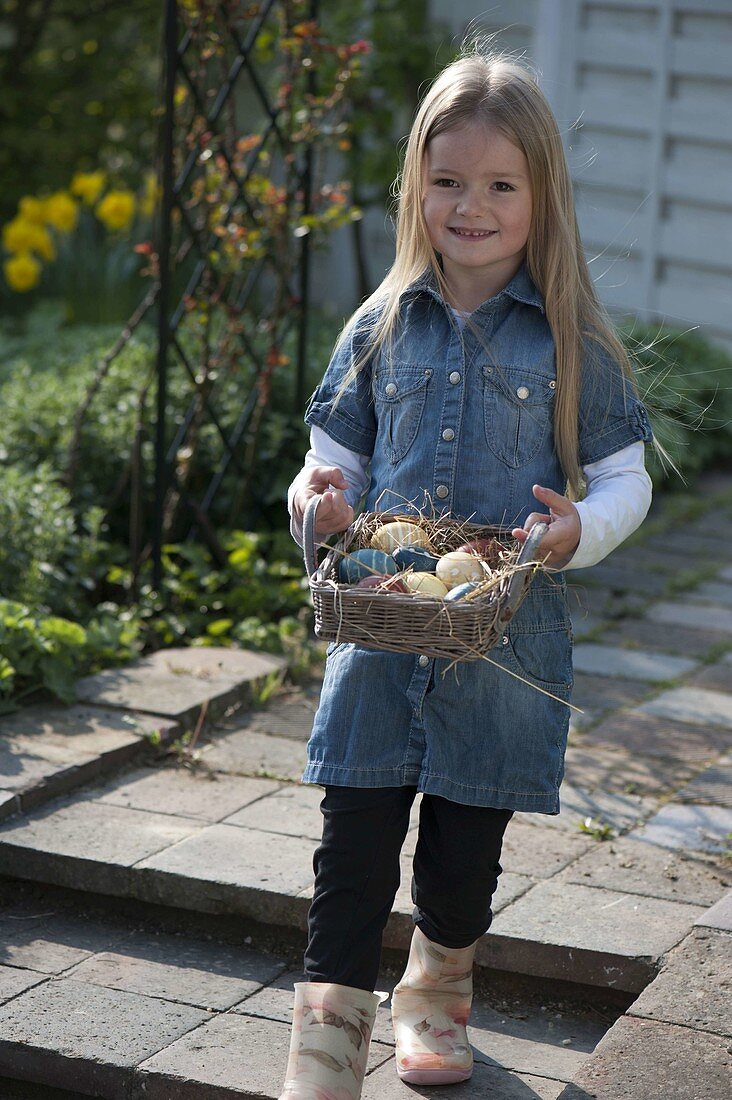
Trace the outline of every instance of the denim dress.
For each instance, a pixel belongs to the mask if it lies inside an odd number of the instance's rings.
[[[554,345],[541,298],[524,266],[503,290],[478,308],[461,331],[428,271],[402,294],[397,335],[388,349],[373,354],[334,409],[334,398],[355,354],[368,345],[368,319],[360,323],[332,359],[307,408],[305,419],[351,450],[372,457],[365,510],[430,511],[481,524],[521,526],[530,512],[543,509],[531,491],[536,482],[564,494],[566,482],[555,447],[552,422],[556,380]],[[563,572],[540,571],[498,645],[484,659],[458,663],[417,654],[399,654],[348,643],[330,643],[321,697],[309,743],[304,782],[365,787],[409,785],[463,804],[558,814],[573,683],[571,627]],[[652,434],[646,412],[617,365],[598,354],[584,362],[579,421],[579,463],[586,466]]]

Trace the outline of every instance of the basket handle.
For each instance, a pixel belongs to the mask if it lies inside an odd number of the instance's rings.
[[[501,620],[506,621],[512,617],[522,597],[528,576],[528,571],[516,571],[510,578],[505,602],[501,614]],[[531,528],[527,537],[520,550],[516,564],[520,566],[534,559],[540,543],[549,528],[549,524],[542,522],[537,522]]]
[[[312,577],[318,568],[317,555],[317,547],[315,535],[315,523],[317,510],[323,496],[319,494],[310,498],[304,510],[302,529],[302,544],[304,563],[308,578]]]

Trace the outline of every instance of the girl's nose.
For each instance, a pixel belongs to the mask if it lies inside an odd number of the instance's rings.
[[[456,207],[456,211],[459,215],[466,216],[475,216],[479,215],[483,212],[484,204],[480,195],[475,192],[466,192],[464,191],[460,197]]]

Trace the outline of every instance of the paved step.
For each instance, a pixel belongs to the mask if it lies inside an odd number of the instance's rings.
[[[0,907],[0,933],[3,953],[0,968],[0,1075],[54,1088],[73,1089],[73,1096],[168,1100],[171,1096],[211,1100],[278,1097],[286,1063],[294,981],[303,979],[290,957],[273,955],[250,944],[168,931],[150,916],[118,918],[51,893],[45,898],[27,893]],[[477,1067],[471,1083],[454,1089],[451,1096],[556,1097],[574,1077],[625,1005],[571,999],[547,985],[528,993],[494,977],[489,992],[478,991],[469,1030]],[[363,1100],[404,1097],[407,1091],[396,1078],[389,1004],[384,1002],[378,1012]],[[390,992],[399,974],[385,970],[377,988]],[[17,1085],[7,1096],[44,1096]]]

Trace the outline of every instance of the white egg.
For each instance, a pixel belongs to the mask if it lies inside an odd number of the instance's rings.
[[[443,597],[447,592],[447,588],[443,582],[437,578],[434,574],[425,572],[413,572],[400,574],[400,579],[410,591],[417,592],[421,595],[426,596],[434,596]]]
[[[370,546],[390,554],[396,549],[414,546],[429,549],[429,540],[425,531],[419,526],[403,521],[394,521],[382,525],[374,534],[370,541]]]
[[[485,575],[478,558],[473,554],[462,551],[454,551],[444,555],[438,560],[436,568],[436,575],[445,584],[448,589],[460,584],[483,579]]]

